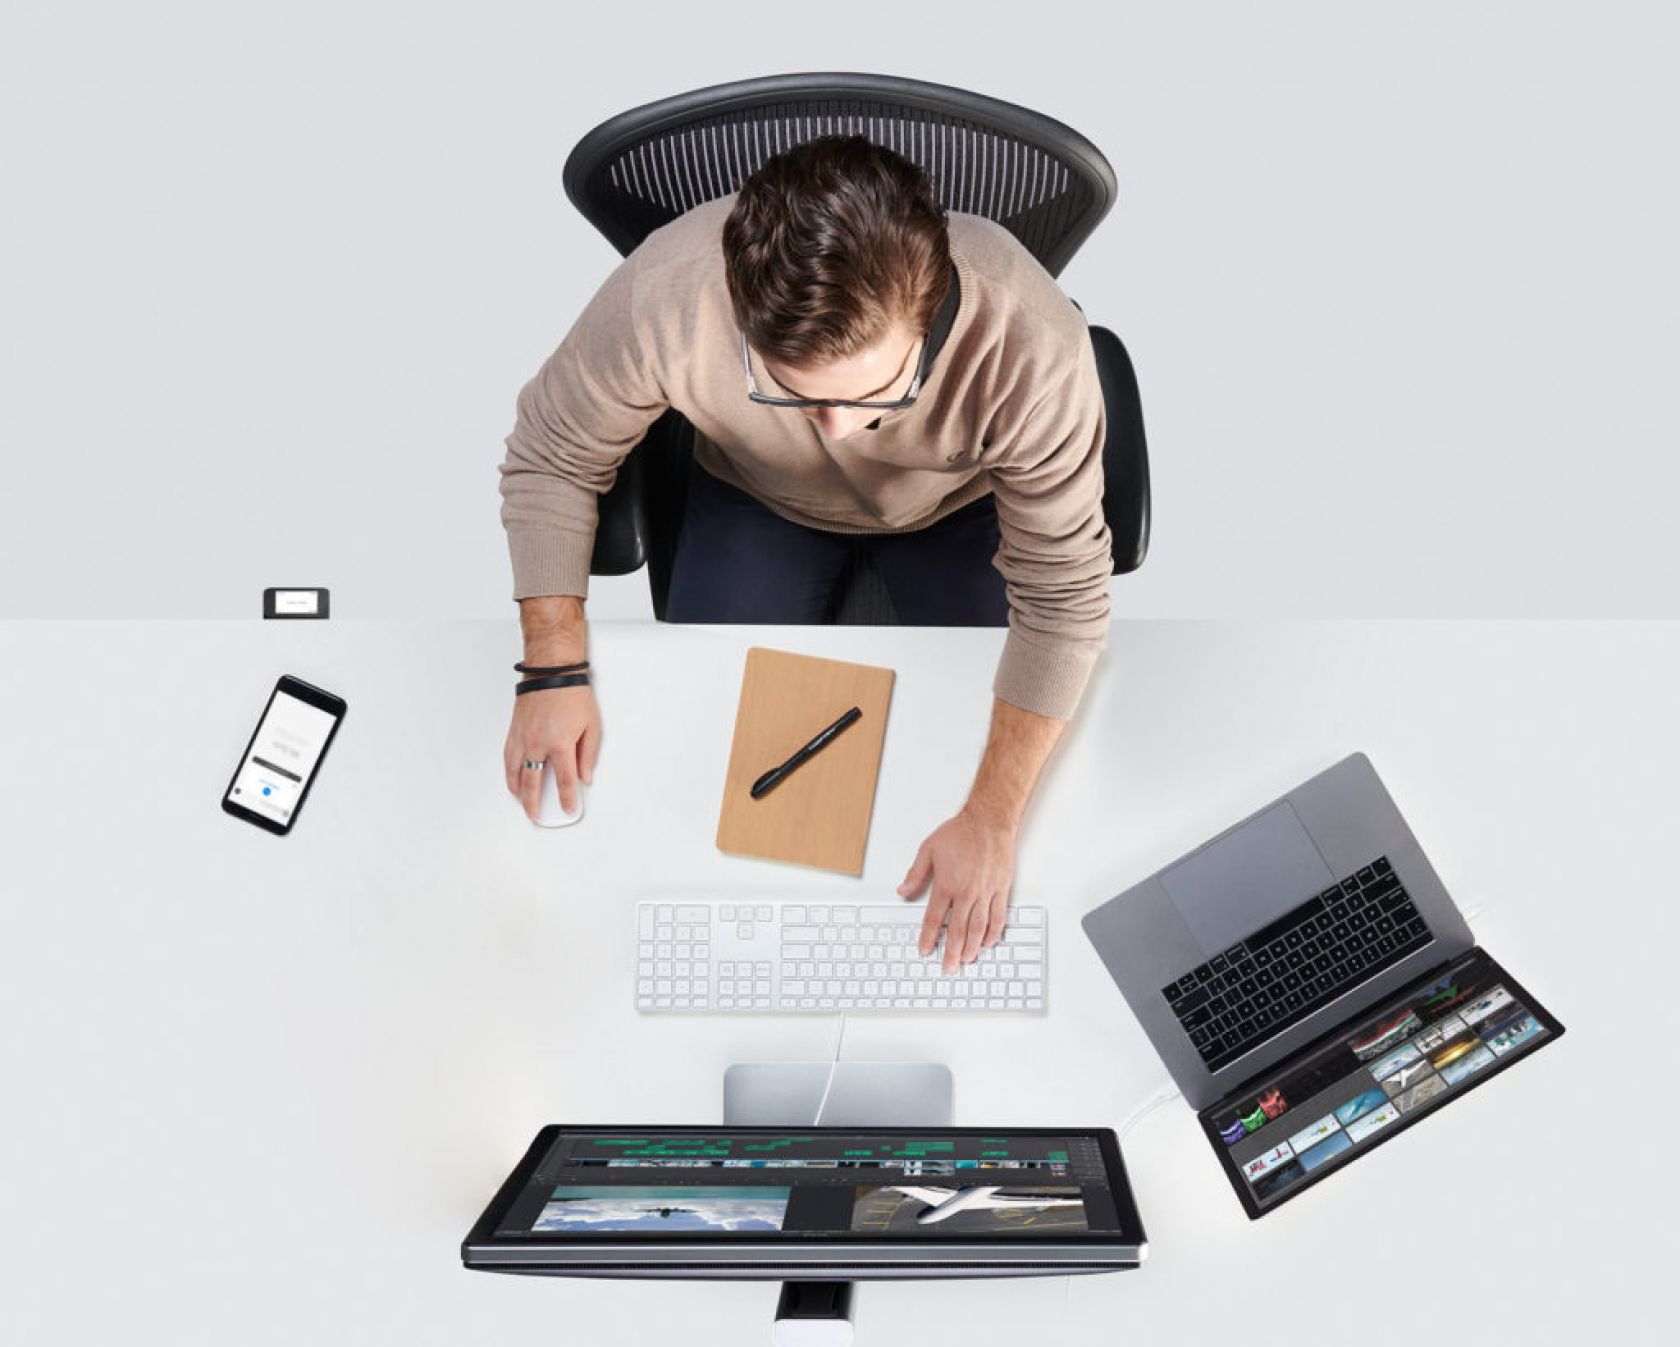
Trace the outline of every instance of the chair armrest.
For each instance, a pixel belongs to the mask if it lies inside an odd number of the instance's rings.
[[[597,527],[590,573],[622,576],[647,565],[655,616],[662,620],[677,540],[686,504],[687,478],[695,430],[675,409],[667,409],[626,457],[611,488],[599,497]]]
[[[1106,421],[1103,512],[1112,536],[1114,574],[1125,574],[1140,567],[1148,550],[1151,520],[1151,496],[1147,447],[1138,385],[1130,358],[1118,337],[1106,328],[1092,325],[1089,330],[1105,405]]]
[[[646,496],[643,487],[646,451],[646,438],[629,452],[620,467],[613,486],[598,498],[598,515],[590,570],[592,574],[617,576],[632,573],[645,565],[648,556],[649,530]]]

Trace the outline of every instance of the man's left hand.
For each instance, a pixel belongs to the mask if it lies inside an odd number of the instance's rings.
[[[905,898],[915,898],[931,880],[932,885],[918,947],[924,956],[934,951],[942,924],[948,928],[943,954],[943,970],[949,973],[978,956],[982,948],[996,944],[1004,929],[1015,864],[1016,833],[1013,826],[985,820],[965,809],[936,829],[922,844],[898,892]]]

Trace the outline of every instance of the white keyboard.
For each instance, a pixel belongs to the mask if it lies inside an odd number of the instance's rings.
[[[1002,939],[952,975],[942,972],[943,935],[932,956],[922,957],[916,948],[926,908],[923,904],[824,904],[648,901],[637,904],[636,1006],[648,1013],[1004,1012],[1042,1014],[1046,1006],[1046,911],[1040,907],[1011,907]]]

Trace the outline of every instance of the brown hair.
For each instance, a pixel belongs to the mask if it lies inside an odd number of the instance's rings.
[[[895,320],[924,332],[951,284],[947,219],[924,172],[905,158],[860,136],[827,136],[807,142],[772,157],[746,181],[722,231],[728,283],[735,319],[753,348],[796,369],[850,357],[878,340]]]

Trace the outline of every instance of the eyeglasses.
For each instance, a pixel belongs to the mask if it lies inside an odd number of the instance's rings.
[[[741,339],[741,355],[747,379],[748,397],[752,402],[769,406],[812,409],[829,408],[852,408],[885,411],[906,408],[915,402],[925,375],[929,344],[924,334],[913,378],[903,397],[888,401],[778,397],[764,394],[759,391],[751,366],[747,338],[743,332]],[[898,374],[902,375],[902,363]]]

